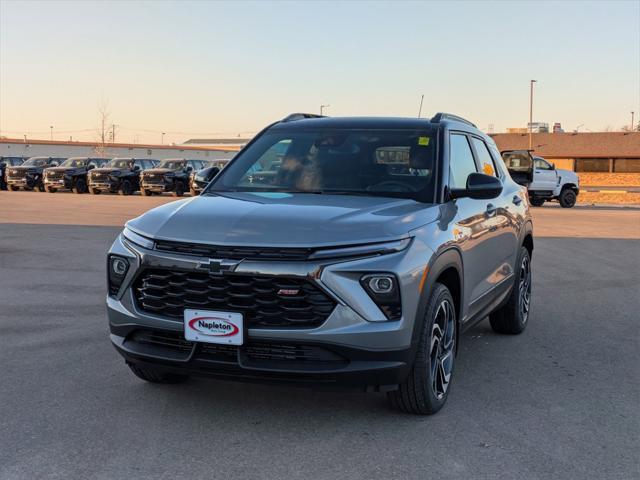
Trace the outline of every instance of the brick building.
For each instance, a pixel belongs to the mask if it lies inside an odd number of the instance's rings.
[[[580,133],[532,133],[532,144],[533,154],[550,160],[559,168],[583,172],[640,173],[640,132],[582,132]],[[529,135],[525,133],[500,133],[491,135],[500,150],[523,149],[529,149]]]

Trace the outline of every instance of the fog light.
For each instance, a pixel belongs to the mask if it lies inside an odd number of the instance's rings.
[[[388,320],[399,320],[402,315],[402,310],[399,285],[395,275],[386,273],[378,274],[366,274],[361,278],[360,283],[371,298],[377,305],[384,314]]]
[[[127,259],[119,256],[111,255],[108,260],[108,280],[109,294],[113,296],[117,294],[123,282],[129,267],[129,263]]]
[[[393,277],[387,276],[370,276],[367,281],[369,288],[375,293],[380,294],[384,294],[389,293],[393,290],[394,286],[394,281]]]

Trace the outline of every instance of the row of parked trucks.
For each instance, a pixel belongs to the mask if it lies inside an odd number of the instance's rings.
[[[181,196],[188,192],[197,196],[207,184],[229,160],[216,160],[208,161],[176,158],[161,160],[130,158],[103,158],[83,157],[61,158],[37,156],[26,159],[22,157],[0,157],[0,189],[15,191],[22,189],[27,190],[54,193],[60,190],[68,190],[79,194],[84,193],[99,194],[103,192],[131,195],[138,190],[144,196],[168,192],[175,196]]]

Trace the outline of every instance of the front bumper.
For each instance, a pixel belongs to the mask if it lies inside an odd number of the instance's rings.
[[[119,235],[109,253],[127,257],[131,265],[117,294],[106,298],[112,343],[127,362],[154,365],[166,370],[244,380],[282,381],[300,383],[335,384],[375,388],[401,383],[409,371],[415,350],[414,321],[420,300],[419,289],[420,278],[430,255],[415,255],[412,250],[419,247],[413,245],[401,252],[375,257],[342,260],[337,263],[301,262],[241,261],[235,272],[267,275],[278,275],[311,279],[336,301],[336,307],[322,324],[314,328],[247,328],[244,345],[225,361],[213,360],[201,354],[208,344],[189,343],[178,351],[170,351],[163,345],[137,344],[134,338],[141,331],[172,334],[184,342],[182,321],[149,313],[140,309],[134,296],[132,285],[140,272],[146,268],[165,268],[177,270],[195,271],[207,258],[150,250],[132,244]],[[363,273],[380,272],[394,272],[400,282],[403,314],[399,321],[387,321],[383,313],[360,286],[359,281]],[[251,359],[247,352],[264,344],[306,348],[318,348],[339,356],[340,362],[318,363],[293,360],[275,363],[271,358]]]
[[[45,187],[49,187],[59,189],[71,189],[73,185],[71,179],[67,178],[49,179],[45,178],[44,183],[43,181]]]
[[[173,183],[166,183],[168,182],[160,183],[155,182],[153,183],[147,183],[143,181],[140,188],[153,192],[169,192],[173,190]]]

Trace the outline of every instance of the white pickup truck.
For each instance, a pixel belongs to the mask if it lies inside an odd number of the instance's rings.
[[[524,150],[510,150],[501,152],[507,166],[513,174],[513,170],[517,171],[519,167],[523,167],[533,161],[533,176],[529,180],[527,187],[531,205],[536,206],[542,206],[545,201],[558,200],[562,208],[570,208],[575,205],[579,191],[579,179],[576,173],[568,170],[556,169],[554,164],[541,157],[532,157],[530,151]]]

